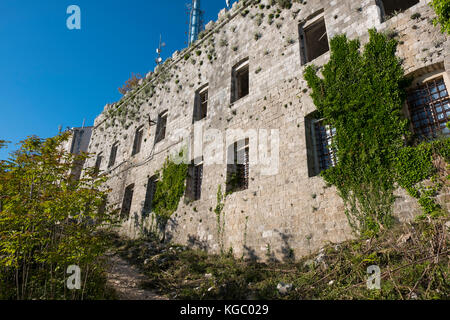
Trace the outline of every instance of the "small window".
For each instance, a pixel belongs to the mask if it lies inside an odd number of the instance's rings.
[[[112,146],[110,156],[108,167],[109,168],[110,168],[115,165],[116,159],[118,148],[118,143],[116,143]]]
[[[232,73],[232,82],[231,86],[232,92],[231,101],[232,103],[248,95],[249,93],[249,62],[247,58],[245,61],[240,63],[233,68]]]
[[[300,27],[300,41],[301,51],[302,65],[312,61],[325,53],[329,51],[329,46],[326,27],[323,16],[317,19],[316,17],[313,22],[308,25]]]
[[[143,211],[143,215],[146,216],[150,213],[152,212],[154,195],[155,195],[157,186],[157,176],[155,175],[148,179],[146,193]]]
[[[94,171],[94,174],[97,175],[100,171],[102,161],[103,157],[102,154],[98,154],[100,155],[97,155]]]
[[[132,155],[135,155],[139,153],[140,152],[143,138],[143,131],[144,131],[143,127],[141,127],[136,130],[134,142],[133,147]]]
[[[387,20],[392,17],[401,12],[404,11],[420,2],[419,0],[377,0],[377,4],[380,8],[383,19],[383,21]]]
[[[166,133],[167,117],[168,112],[166,111],[165,111],[160,114],[159,113],[158,119],[155,137],[155,144],[161,141],[165,138]]]
[[[195,97],[193,122],[198,121],[205,118],[207,116],[208,96],[208,86],[204,86],[204,87],[196,92]]]
[[[446,123],[450,120],[450,99],[443,77],[438,77],[438,78],[428,81],[408,92],[407,103],[410,115],[414,133],[416,134],[419,140],[432,139],[437,137],[440,135],[450,135],[450,130],[446,127]]]
[[[133,196],[134,190],[134,184],[132,184],[126,187],[123,199],[121,211],[121,215],[120,213],[121,218],[128,218],[130,213]]]
[[[193,159],[188,169],[188,176],[186,184],[186,197],[188,200],[195,201],[201,199],[201,190],[203,174],[203,162],[195,163]]]
[[[233,156],[228,156],[227,173],[226,188],[226,192],[233,192],[248,189],[249,181],[249,138],[236,142],[228,147],[228,154]]]
[[[336,151],[332,146],[334,138],[336,134],[336,129],[327,124],[324,119],[317,119],[317,113],[313,113],[313,114],[305,118],[305,126],[307,143],[308,169],[308,173],[310,177],[318,175],[322,171],[327,169],[335,165],[337,160],[336,155]]]

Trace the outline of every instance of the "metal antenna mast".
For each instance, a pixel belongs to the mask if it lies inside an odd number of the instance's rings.
[[[197,40],[199,34],[202,29],[203,25],[203,13],[200,8],[200,4],[201,4],[200,0],[192,0],[192,4],[190,10],[189,30],[188,45],[190,45]]]
[[[160,37],[159,46],[156,50],[156,51],[158,55],[157,59],[155,61],[157,65],[161,64],[162,60],[161,55],[162,48],[165,47],[166,44],[163,42],[162,41],[162,36],[160,33]]]

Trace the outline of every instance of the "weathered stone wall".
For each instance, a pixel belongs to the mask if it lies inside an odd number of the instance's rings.
[[[78,127],[69,129],[70,135],[68,140],[62,146],[65,151],[72,153],[77,155],[82,153],[88,152],[89,144],[91,140],[92,130],[93,132],[93,127]],[[71,170],[71,174],[77,179],[79,178],[82,173],[84,162],[78,160],[74,165]]]
[[[208,116],[195,125],[202,125],[204,130],[216,129],[225,134],[227,129],[256,129],[279,130],[279,165],[277,174],[265,176],[262,164],[250,164],[249,189],[231,194],[226,198],[221,223],[224,227],[223,248],[232,248],[236,255],[252,255],[263,258],[269,253],[281,258],[289,255],[302,256],[320,248],[325,242],[339,242],[352,237],[341,200],[333,187],[327,187],[321,177],[308,177],[307,151],[304,117],[315,110],[302,74],[306,66],[301,64],[299,37],[299,24],[323,9],[329,39],[337,34],[346,33],[349,38],[359,37],[363,43],[368,40],[367,29],[375,27],[380,31],[395,30],[400,41],[398,55],[403,58],[406,73],[420,72],[437,66],[450,75],[449,42],[430,21],[435,16],[425,0],[383,23],[375,0],[351,1],[334,1],[317,0],[294,4],[291,9],[277,12],[277,6],[260,8],[269,1],[254,5],[235,4],[232,10],[220,12],[217,22],[208,24],[205,36],[183,52],[174,54],[171,60],[147,77],[144,88],[135,95],[129,94],[121,101],[135,113],[121,118],[113,125],[108,113],[119,105],[107,105],[104,111],[96,120],[89,151],[96,154],[103,153],[104,160],[101,169],[107,171],[108,158],[113,143],[120,142],[116,163],[110,171],[111,202],[121,205],[125,187],[133,183],[135,187],[130,217],[121,230],[132,238],[153,227],[151,217],[144,219],[141,214],[145,198],[147,179],[160,169],[169,153],[182,147],[194,133],[192,121],[195,91],[205,84],[209,85]],[[168,235],[175,242],[192,244],[217,252],[220,246],[217,217],[213,210],[217,204],[216,196],[219,184],[225,190],[226,162],[204,166],[201,200],[186,205],[183,200],[168,225]],[[230,103],[231,72],[234,65],[246,58],[249,59],[250,94],[234,103]],[[414,200],[400,190],[395,209],[401,220],[409,219],[420,210]],[[169,110],[166,139],[154,146],[156,126],[149,126],[149,116],[154,121],[163,110]],[[131,157],[135,131],[142,124],[144,129],[144,139],[140,153]],[[317,65],[325,64],[329,57],[328,52],[310,63]],[[225,161],[227,143],[223,137],[223,157]],[[420,13],[420,19],[410,18],[414,13]],[[93,166],[95,159],[86,165]],[[169,71],[161,71],[165,66]]]

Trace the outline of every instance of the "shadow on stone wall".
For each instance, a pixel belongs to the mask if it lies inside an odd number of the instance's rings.
[[[246,261],[247,260],[254,262],[256,262],[260,259],[259,258],[256,253],[256,251],[252,248],[251,248],[246,245],[244,245],[243,248],[244,252],[243,253],[243,257]]]
[[[203,240],[200,240],[198,236],[189,234],[188,237],[188,241],[187,239],[188,245],[189,247],[194,248],[200,249],[204,251],[208,251],[208,245],[207,241]]]
[[[273,231],[278,234],[280,237],[282,241],[281,252],[282,256],[282,260],[287,262],[288,261],[295,261],[295,254],[293,248],[290,246],[289,242],[292,240],[293,236],[285,233],[283,233],[277,230]]]

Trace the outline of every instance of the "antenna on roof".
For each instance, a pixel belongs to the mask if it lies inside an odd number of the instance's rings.
[[[226,7],[228,11],[230,8],[230,0],[226,0]]]
[[[156,50],[156,51],[158,55],[157,59],[155,61],[157,65],[161,64],[162,62],[161,54],[162,48],[166,46],[167,45],[163,42],[162,41],[162,36],[160,33],[160,37],[159,46]]]
[[[83,120],[82,129],[85,127],[85,123],[86,119],[84,118]]]
[[[192,0],[192,5],[190,6],[189,17],[190,15],[189,24],[188,41],[188,45],[190,45],[197,40],[199,34],[203,27],[203,11],[201,11],[200,6],[200,0]]]
[[[61,123],[58,127],[58,130],[59,134],[60,134],[62,130],[62,126]]]

